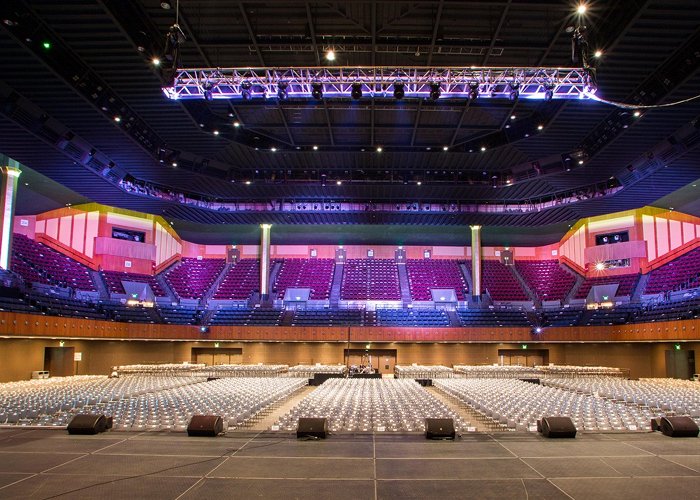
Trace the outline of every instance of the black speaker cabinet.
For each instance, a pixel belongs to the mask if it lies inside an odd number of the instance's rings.
[[[575,438],[577,431],[570,417],[544,417],[541,421],[541,431],[544,437],[551,438]]]
[[[307,437],[325,439],[328,433],[328,424],[326,418],[299,418],[297,430],[297,438],[303,438]]]
[[[187,430],[188,436],[207,437],[215,437],[223,432],[223,420],[221,416],[211,415],[193,415],[188,425]]]
[[[454,426],[454,420],[450,418],[425,418],[426,439],[455,439],[456,432]]]
[[[660,417],[656,417],[651,419],[651,430],[654,431],[661,431],[661,419]]]
[[[68,434],[88,435],[92,435],[104,432],[107,428],[108,422],[104,414],[76,414],[67,426]]]
[[[698,437],[700,432],[698,426],[690,417],[684,416],[678,416],[676,417],[662,417],[660,425],[662,433],[667,436],[674,437]]]

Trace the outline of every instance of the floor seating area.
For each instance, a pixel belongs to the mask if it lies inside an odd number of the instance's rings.
[[[412,326],[435,327],[445,327],[450,326],[450,322],[446,313],[442,310],[426,309],[376,309],[376,322],[377,326],[393,326],[408,327]]]
[[[408,275],[411,297],[412,301],[432,301],[431,289],[454,289],[458,301],[466,301],[469,295],[467,283],[463,275],[458,261],[454,260],[426,259],[409,259],[406,264],[406,270]]]
[[[95,291],[96,289],[89,272],[88,268],[69,257],[49,247],[35,241],[24,235],[14,233],[12,241],[11,269],[22,277],[27,284],[33,282],[85,291]]]
[[[148,285],[156,297],[166,297],[168,293],[166,293],[153,275],[112,271],[100,271],[103,277],[107,286],[108,291],[113,294],[124,295],[127,293],[123,285],[122,281],[144,283]]]
[[[571,273],[564,270],[557,260],[537,260],[533,261],[519,260],[515,260],[515,266],[517,270],[531,289],[537,296],[539,300],[544,301],[563,300],[572,288],[576,280],[575,276]]]
[[[329,299],[331,286],[333,279],[335,264],[334,259],[284,259],[279,270],[273,289],[276,293],[277,299],[284,299],[286,288],[309,288],[311,291],[309,299],[314,300],[325,300]]]
[[[258,260],[254,259],[242,259],[229,269],[226,275],[219,285],[213,296],[214,299],[241,300],[248,300],[255,291],[259,292],[260,284],[260,264]]]
[[[635,285],[639,277],[639,274],[629,274],[625,275],[605,276],[591,278],[587,278],[582,284],[575,295],[575,299],[583,299],[587,298],[589,292],[593,286],[612,284],[619,284],[616,294],[617,297],[628,296],[632,294]]]
[[[165,280],[179,298],[194,299],[201,299],[212,285],[224,268],[226,263],[225,259],[210,259],[182,258],[180,263],[164,274]]]
[[[326,309],[321,309],[317,310],[295,310],[291,326],[319,326],[361,326],[365,325],[365,316],[361,310],[355,309],[340,309],[336,310]]]
[[[645,294],[651,294],[662,293],[674,290],[695,288],[700,286],[700,246],[684,254],[670,262],[652,271],[644,291]]]
[[[341,300],[401,300],[397,265],[393,260],[387,259],[350,259],[345,262],[341,291]]]
[[[456,431],[467,428],[467,423],[457,414],[413,380],[383,379],[332,379],[328,380],[309,394],[287,413],[280,418],[276,424],[281,430],[296,431],[298,418],[327,418],[329,430],[333,432],[423,432],[425,428],[424,418],[454,418]]]
[[[340,376],[344,376],[348,371],[346,365],[329,365],[320,363],[311,365],[305,364],[301,364],[290,367],[288,371],[289,375],[295,377],[300,377],[308,379],[313,378],[315,374],[328,374]]]
[[[394,372],[395,378],[422,379],[447,378],[453,377],[455,373],[453,369],[446,366],[438,365],[422,365],[415,364],[411,365],[396,365]]]

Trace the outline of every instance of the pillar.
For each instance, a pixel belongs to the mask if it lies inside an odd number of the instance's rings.
[[[472,282],[472,296],[473,300],[478,301],[480,298],[482,292],[481,287],[481,226],[477,225],[470,226],[471,232],[471,244]]]
[[[271,224],[261,224],[260,265],[260,302],[267,301],[269,297],[270,258],[270,240]]]
[[[0,235],[1,239],[0,252],[0,268],[8,270],[10,266],[13,222],[14,218],[17,184],[21,171],[17,166],[4,166],[0,168],[1,177],[0,182]]]

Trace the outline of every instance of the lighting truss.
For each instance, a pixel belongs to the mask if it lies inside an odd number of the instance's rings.
[[[269,68],[184,68],[176,71],[172,86],[163,88],[165,95],[172,99],[242,99],[268,99],[277,97],[280,83],[286,84],[287,97],[310,99],[314,85],[322,85],[322,95],[326,98],[351,98],[353,84],[360,84],[363,98],[394,98],[394,84],[402,84],[405,98],[430,98],[432,85],[439,84],[441,91],[439,99],[468,99],[474,84],[478,84],[478,98],[509,99],[514,84],[518,86],[520,99],[585,99],[595,92],[588,72],[582,68],[512,67],[286,67]]]

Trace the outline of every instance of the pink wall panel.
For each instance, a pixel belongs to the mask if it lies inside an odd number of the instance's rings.
[[[72,216],[62,216],[59,220],[59,228],[58,241],[65,246],[70,247],[71,245],[72,221]]]
[[[46,220],[46,225],[45,234],[53,239],[57,239],[58,233],[58,218],[52,218]]]
[[[657,244],[658,258],[669,252],[669,243],[668,224],[668,220],[664,218],[656,217],[655,219],[657,239]]]
[[[85,232],[86,216],[85,212],[80,214],[76,214],[73,219],[73,233],[72,237],[71,246],[74,250],[82,254],[84,252],[85,244]]]
[[[681,246],[683,242],[682,233],[682,229],[681,222],[677,220],[670,220],[669,224],[670,246],[671,250],[675,249]]]
[[[84,252],[87,257],[92,258],[94,257],[94,241],[98,233],[98,229],[100,216],[99,212],[89,212],[87,215],[85,235],[85,250]]]

